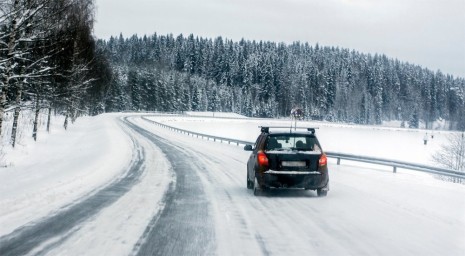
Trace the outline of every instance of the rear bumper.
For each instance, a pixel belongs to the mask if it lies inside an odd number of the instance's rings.
[[[316,171],[311,172],[301,171],[279,171],[269,170],[264,173],[266,174],[283,175],[317,175],[321,175],[321,173]]]
[[[318,189],[323,188],[327,186],[329,180],[327,172],[321,172],[315,171],[311,172],[291,171],[279,171],[269,170],[261,174],[258,174],[257,177],[259,183],[262,187],[291,188]]]

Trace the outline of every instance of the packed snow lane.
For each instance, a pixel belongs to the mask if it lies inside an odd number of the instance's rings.
[[[173,145],[168,141],[137,126],[129,124],[131,128],[152,141],[155,144],[165,153],[176,175],[176,182],[168,191],[163,200],[164,208],[160,215],[154,216],[134,250],[139,255],[210,255],[215,253],[215,237],[213,217],[211,214],[210,206],[208,199],[205,195],[201,181],[197,174],[204,166],[198,164],[198,160],[191,155],[187,154],[177,146]]]
[[[465,186],[441,181],[423,173],[399,172],[394,174],[391,170],[362,166],[337,166],[334,161],[329,163],[331,189],[327,198],[317,198],[315,191],[289,190],[273,190],[261,197],[254,197],[250,190],[246,190],[245,166],[249,153],[238,147],[195,138],[158,127],[147,121],[134,119],[135,124],[167,140],[173,146],[186,153],[186,161],[194,161],[196,165],[204,167],[192,169],[201,179],[204,193],[199,200],[207,200],[215,225],[216,253],[220,255],[307,255],[311,254],[326,255],[462,255],[465,250]],[[194,218],[190,224],[195,223]]]

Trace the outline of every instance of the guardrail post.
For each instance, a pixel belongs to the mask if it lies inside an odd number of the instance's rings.
[[[397,167],[395,166],[393,166],[393,173],[396,173],[397,171]]]
[[[338,158],[337,159],[337,165],[340,165],[340,160],[342,159]]]

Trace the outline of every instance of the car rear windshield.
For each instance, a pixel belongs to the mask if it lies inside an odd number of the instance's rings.
[[[278,134],[274,135],[269,135],[267,139],[266,146],[266,150],[290,150],[311,151],[321,151],[317,139],[313,136],[309,135],[295,134]]]

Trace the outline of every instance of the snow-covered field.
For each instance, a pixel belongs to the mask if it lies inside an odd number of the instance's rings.
[[[316,132],[321,144],[326,151],[376,157],[430,165],[436,165],[431,156],[440,150],[441,145],[447,142],[447,136],[454,132],[396,128],[372,126],[348,125],[314,121],[298,121],[297,127],[316,127],[320,128]],[[153,120],[178,128],[211,135],[247,141],[255,141],[260,131],[258,126],[284,126],[288,127],[295,124],[288,120],[256,119],[227,119],[202,117],[204,118],[192,117],[161,116],[159,117],[152,117]],[[428,135],[427,145],[424,145],[424,135]]]
[[[236,146],[198,139],[160,128],[133,115],[124,113],[81,118],[65,132],[56,125],[50,135],[40,136],[37,143],[24,143],[6,155],[7,167],[0,168],[0,250],[3,237],[22,228],[32,227],[63,212],[73,210],[75,205],[89,205],[97,210],[67,230],[57,232],[57,238],[45,239],[27,253],[55,255],[119,255],[142,254],[158,219],[158,214],[169,206],[163,197],[181,181],[174,169],[185,161],[195,161],[192,171],[199,179],[200,191],[195,193],[207,201],[208,218],[199,223],[181,222],[196,229],[212,225],[214,237],[199,235],[198,240],[212,239],[214,255],[255,255],[259,254],[298,255],[318,254],[323,255],[461,255],[465,249],[465,186],[438,180],[427,174],[405,171],[394,174],[389,170],[378,167],[329,162],[331,189],[327,198],[316,198],[314,191],[277,191],[263,197],[255,198],[245,186],[245,164],[249,153]],[[433,165],[430,157],[446,139],[447,132],[434,132],[434,139],[430,138],[427,145],[422,144],[426,131],[402,129],[340,125],[319,122],[300,124],[320,127],[317,133],[324,150],[396,159]],[[289,121],[250,119],[224,115],[223,118],[164,116],[152,116],[151,119],[184,129],[225,137],[254,141],[259,132],[258,125],[289,125]],[[118,197],[102,206],[93,206],[92,198],[104,188],[131,177],[135,158],[142,159],[135,178]],[[152,134],[161,138],[189,158],[172,161],[161,145],[129,127],[122,120],[122,116],[132,116],[129,121]],[[182,237],[173,236],[167,243],[175,249]],[[202,248],[190,247],[195,255],[202,252]],[[183,234],[184,230],[172,230],[176,235]],[[199,218],[193,210],[192,220]],[[174,200],[176,206],[182,201]]]

